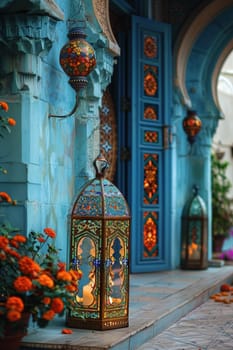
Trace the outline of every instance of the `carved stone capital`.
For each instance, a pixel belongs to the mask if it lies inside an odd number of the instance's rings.
[[[9,16],[0,16],[0,45],[4,47],[4,50],[7,50],[14,55],[20,53],[27,53],[37,55],[41,55],[48,52],[50,49],[54,40],[55,34],[55,29],[56,21],[46,16],[36,16],[14,15]]]
[[[0,57],[1,73],[1,91],[14,93],[21,90],[30,90],[34,96],[38,96],[40,90],[41,66],[41,57],[49,52],[50,49],[55,38],[55,26],[57,21],[50,17],[46,16],[26,16],[21,14],[17,15],[8,15],[0,16],[0,47],[2,54]]]
[[[2,13],[7,14],[18,13],[22,13],[22,12],[26,15],[45,15],[49,16],[58,20],[63,20],[64,18],[64,14],[62,10],[61,10],[54,0],[28,0],[27,2],[23,1],[15,0],[1,0],[0,7],[0,14]]]

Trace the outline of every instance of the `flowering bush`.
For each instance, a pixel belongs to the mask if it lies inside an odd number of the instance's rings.
[[[82,275],[81,271],[72,269],[66,270],[65,265],[59,259],[59,252],[54,245],[54,241],[56,234],[54,230],[50,228],[45,228],[43,233],[32,232],[26,237],[8,226],[2,225],[0,229],[0,293],[1,297],[0,304],[0,330],[2,337],[6,323],[16,326],[20,323],[23,311],[30,313],[33,321],[37,323],[39,327],[44,327],[57,315],[63,315],[66,309],[72,309],[74,302],[74,294],[77,290],[78,282]]]
[[[15,118],[9,117],[0,116],[0,136],[3,137],[5,131],[9,133],[11,132],[11,126],[15,126],[16,124]],[[2,101],[0,101],[0,107],[6,112],[8,112],[9,107],[7,103]]]
[[[5,331],[7,326],[13,329],[19,328],[24,325],[24,313],[32,314],[32,320],[37,323],[39,327],[44,327],[57,315],[63,315],[66,309],[73,309],[74,295],[78,287],[78,281],[82,275],[81,271],[72,268],[67,271],[64,263],[59,260],[59,252],[56,248],[54,242],[57,233],[52,228],[45,228],[43,233],[31,232],[27,237],[21,234],[15,229],[8,225],[0,223],[0,336],[4,336]],[[15,119],[0,116],[0,136],[4,138],[4,132],[11,133],[11,127],[16,124]],[[0,192],[0,204],[17,204],[7,192]],[[6,102],[0,101],[0,106],[6,113],[8,110],[8,106]],[[4,173],[8,171],[0,166],[0,171]]]

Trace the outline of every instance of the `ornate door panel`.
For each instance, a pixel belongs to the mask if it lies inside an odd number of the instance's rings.
[[[171,87],[172,83],[171,72],[171,53],[170,26],[145,19],[141,17],[132,17],[131,43],[132,47],[128,57],[130,79],[128,85],[128,92],[131,102],[131,110],[128,117],[128,146],[131,152],[131,157],[127,164],[128,198],[131,209],[132,220],[131,239],[131,272],[143,272],[169,269],[170,263],[171,241],[170,237],[171,215],[171,166],[171,151],[168,137],[171,114]]]

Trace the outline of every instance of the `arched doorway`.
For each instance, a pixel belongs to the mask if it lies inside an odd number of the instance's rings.
[[[177,151],[177,166],[183,166],[186,172],[190,174],[191,181],[195,181],[199,187],[202,195],[207,203],[209,222],[209,246],[210,258],[212,250],[211,221],[212,216],[211,205],[211,180],[210,175],[211,163],[210,154],[211,156],[212,139],[221,118],[221,111],[217,97],[217,81],[223,63],[233,46],[232,43],[233,27],[231,19],[233,14],[233,1],[211,1],[204,4],[188,19],[183,28],[182,34],[177,41],[175,48],[175,70],[174,79],[175,85],[179,93],[179,100],[183,105],[184,110],[190,108],[196,110],[202,121],[203,126],[195,146],[195,151],[191,157],[186,157],[186,162],[182,156],[184,149],[183,143]],[[183,186],[181,196],[185,197],[185,193],[187,193],[191,183],[187,181],[187,187]]]

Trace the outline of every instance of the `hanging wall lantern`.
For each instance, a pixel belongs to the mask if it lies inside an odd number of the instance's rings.
[[[68,315],[67,321],[67,325],[71,327],[102,330],[125,327],[129,326],[128,325],[129,281],[129,260],[128,256],[130,224],[130,216],[128,206],[122,194],[111,182],[104,178],[104,172],[108,164],[106,160],[99,156],[94,162],[96,173],[96,178],[87,183],[78,195],[73,207],[71,215],[71,228],[70,257],[73,267],[82,271],[82,277],[79,282],[78,291],[75,297],[75,310]]]
[[[62,118],[67,117],[71,115],[77,110],[78,104],[77,94],[79,90],[85,88],[87,85],[88,81],[87,77],[90,73],[96,66],[96,60],[94,48],[85,40],[86,36],[82,28],[76,27],[70,30],[68,34],[69,42],[63,46],[60,52],[60,64],[66,74],[70,77],[69,82],[72,87],[76,92],[76,103],[74,107],[70,113],[64,116],[49,115],[51,117],[55,117]]]
[[[201,121],[197,115],[195,111],[190,110],[187,112],[187,116],[183,119],[183,128],[184,130],[187,135],[188,140],[191,145],[195,142],[197,134],[200,132],[202,126],[202,122]]]
[[[186,269],[206,269],[208,266],[208,228],[207,230],[208,223],[205,204],[202,198],[198,194],[198,189],[195,185],[193,191],[193,197],[186,204],[183,210],[182,219],[181,256],[181,268]]]

